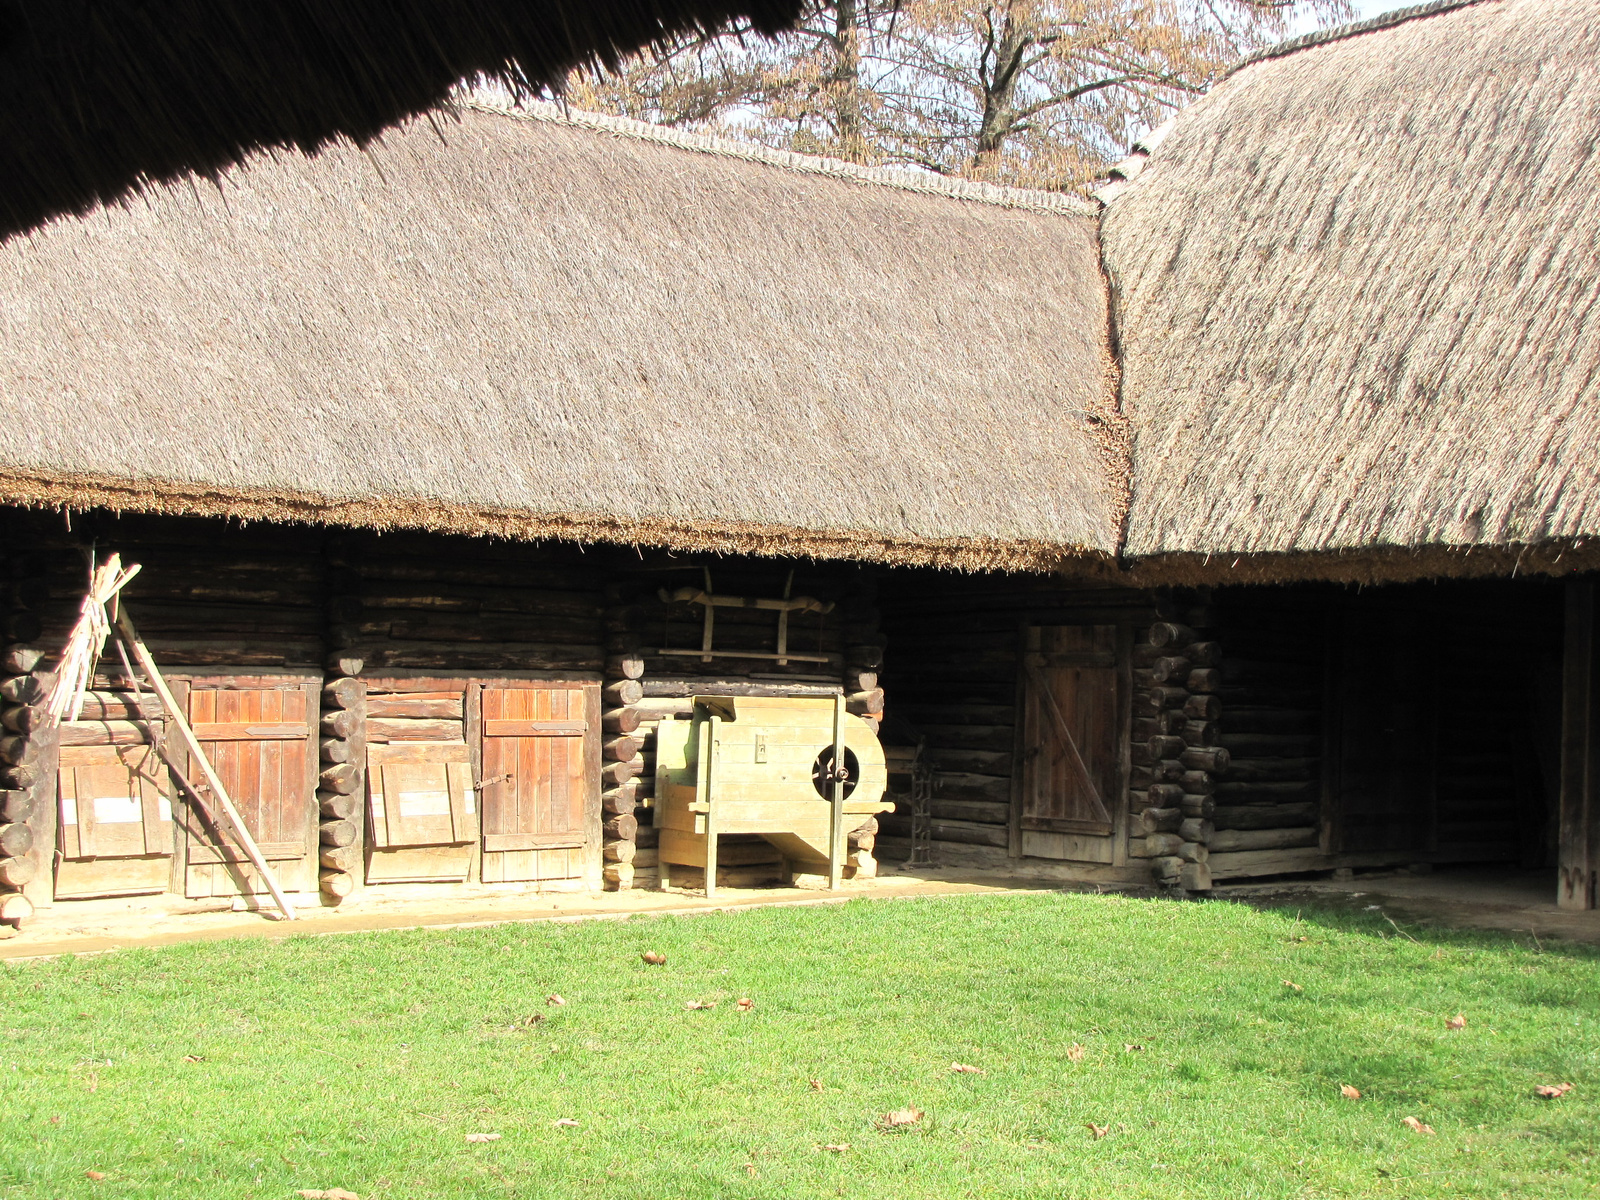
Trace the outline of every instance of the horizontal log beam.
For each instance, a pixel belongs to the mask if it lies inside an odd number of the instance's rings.
[[[1218,830],[1209,842],[1213,853],[1221,853],[1250,850],[1285,849],[1315,846],[1319,840],[1319,830],[1315,827],[1240,830],[1238,829]]]

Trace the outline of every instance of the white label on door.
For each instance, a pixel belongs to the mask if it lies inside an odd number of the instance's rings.
[[[100,824],[131,823],[141,823],[143,818],[142,807],[138,798],[122,795],[93,798],[94,820]]]
[[[450,815],[449,793],[442,791],[401,791],[397,793],[400,816],[411,817]]]

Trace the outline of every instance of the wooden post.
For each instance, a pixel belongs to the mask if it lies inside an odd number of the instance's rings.
[[[115,623],[119,632],[166,708],[171,722],[192,758],[199,766],[212,793],[225,812],[246,855],[260,873],[280,910],[288,920],[295,920],[294,910],[199,743],[148,649],[139,637],[125,610],[120,607]]]
[[[1600,782],[1598,718],[1597,690],[1600,686],[1600,640],[1596,636],[1596,584],[1590,580],[1573,580],[1566,587],[1557,905],[1562,909],[1589,910],[1597,906],[1597,874],[1600,868],[1600,806],[1596,802],[1596,789]]]
[[[846,700],[843,696],[836,696],[834,703],[833,730],[833,777],[831,801],[829,856],[829,890],[839,890],[842,885],[842,873],[844,853],[844,813],[846,772],[844,721]]]
[[[698,796],[706,803],[705,893],[708,899],[714,897],[716,890],[718,840],[715,822],[717,803],[712,791],[715,784],[714,757],[718,744],[721,718],[710,714],[702,724],[699,745],[700,759],[697,770],[699,778]]]

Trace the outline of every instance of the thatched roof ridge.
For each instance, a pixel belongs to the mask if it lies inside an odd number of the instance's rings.
[[[939,183],[692,139],[610,119],[543,111],[518,117],[468,107],[454,124],[412,123],[365,149],[335,145],[318,157],[260,156],[211,187],[156,187],[144,203],[59,221],[0,247],[0,399],[0,496],[14,502],[337,523],[980,567],[1046,565],[1064,556],[1114,553],[1121,465],[1094,218],[1058,198]]]
[[[1263,60],[1282,57],[1307,49],[1389,28],[1402,23],[1489,1],[1485,0],[1430,0],[1424,3],[1391,10],[1363,20],[1329,28],[1319,29],[1263,47],[1242,58],[1222,74],[1223,80]]]
[[[295,148],[310,154],[341,138],[365,142],[396,122],[435,109],[461,79],[483,74],[515,89],[559,85],[579,63],[615,63],[650,43],[737,19],[768,35],[792,24],[801,9],[796,0],[299,0],[52,0],[7,6],[0,24],[0,75],[6,87],[0,107],[0,239],[59,213],[80,213],[158,182],[213,174],[266,147]]]
[[[1122,360],[1122,402],[1133,440],[1133,482],[1126,556],[1191,572],[1254,555],[1287,573],[1366,554],[1370,561],[1460,563],[1474,547],[1543,562],[1600,535],[1600,215],[1600,70],[1600,0],[1484,0],[1414,12],[1257,59],[1195,104],[1111,186],[1101,230]]]
[[[1010,187],[896,167],[869,167],[833,158],[783,151],[756,144],[532,100],[515,106],[504,106],[478,99],[469,99],[459,107],[520,119],[549,121],[698,152],[765,164],[804,174],[815,174],[868,185],[883,186],[1012,208],[1088,217],[1098,215],[1098,206],[1076,194]]]

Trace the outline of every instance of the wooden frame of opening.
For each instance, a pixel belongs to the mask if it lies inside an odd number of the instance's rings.
[[[310,893],[318,890],[318,733],[323,675],[301,670],[253,667],[167,673],[168,683],[212,763],[227,786],[284,891]],[[240,848],[228,844],[187,799],[173,808],[177,830],[171,891],[194,897],[263,894],[266,889]],[[217,693],[216,707],[233,720],[209,720],[211,705],[196,706],[199,693]],[[198,769],[181,745],[171,749],[190,780],[198,780]],[[273,807],[272,828],[258,828],[263,803]],[[260,782],[277,774],[273,795],[263,800]],[[259,706],[244,698],[240,693],[262,693]],[[251,715],[250,707],[286,709]],[[292,830],[298,824],[298,836],[273,836]],[[243,781],[253,774],[258,782],[254,788]]]
[[[1008,847],[1011,857],[1039,857],[1120,867],[1127,863],[1128,787],[1131,771],[1129,732],[1132,724],[1132,628],[1125,620],[1028,621],[1019,628],[1014,761],[1012,776]],[[1036,713],[1034,699],[1039,671],[1055,667],[1105,670],[1110,713],[1104,730],[1110,744],[1102,745],[1098,754],[1086,754],[1092,762],[1107,754],[1108,758],[1090,769],[1096,777],[1105,819],[1029,816],[1027,792],[1033,779],[1038,721],[1059,719],[1045,708]],[[1043,644],[1051,638],[1047,631],[1087,630],[1094,646],[1067,650]]]
[[[556,890],[564,886],[597,890],[601,882],[601,717],[599,680],[528,674],[443,674],[436,672],[392,672],[366,679],[367,776],[363,792],[366,882],[370,884],[410,882],[524,882]],[[503,782],[486,778],[486,739],[548,737],[583,739],[572,779],[581,789],[581,828],[576,834],[494,829]],[[385,839],[372,836],[378,816],[373,807],[372,752],[379,747],[406,747],[396,758],[443,764],[449,777],[448,760],[464,764],[475,799],[470,809],[456,801],[456,786],[451,783],[452,821],[463,828],[470,823],[470,839],[461,840],[459,827],[448,842],[380,845]],[[548,692],[575,695],[581,718],[565,712],[558,720],[484,718],[484,692]],[[490,759],[503,748],[489,744]],[[495,761],[493,775],[505,773]]]

